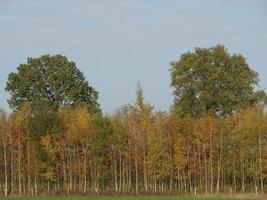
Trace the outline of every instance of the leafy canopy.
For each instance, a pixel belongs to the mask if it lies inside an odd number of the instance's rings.
[[[250,68],[243,56],[239,54],[235,54],[231,55],[223,45],[219,45],[209,48],[196,48],[194,52],[189,52],[182,54],[179,60],[171,62],[171,85],[174,89],[175,101],[175,107],[182,116],[189,115],[196,117],[206,112],[210,112],[217,116],[223,116],[231,114],[236,110],[245,108],[250,105],[264,103],[266,102],[266,94],[262,91],[255,91],[254,87],[259,83],[258,74]]]
[[[12,97],[7,101],[12,109],[16,110],[25,102],[30,102],[33,107],[44,105],[52,106],[56,108],[62,107],[68,105],[75,105],[81,103],[86,103],[89,107],[94,109],[99,107],[97,101],[98,97],[98,93],[91,87],[89,85],[81,71],[78,70],[74,62],[68,60],[65,56],[59,55],[52,56],[48,55],[44,55],[38,58],[28,58],[27,63],[19,65],[17,73],[10,73],[7,82],[6,91],[10,93]]]

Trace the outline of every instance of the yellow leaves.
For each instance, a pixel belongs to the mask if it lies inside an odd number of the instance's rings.
[[[19,112],[21,113],[24,119],[26,119],[27,116],[30,112],[31,107],[30,103],[27,102],[23,104],[22,105]]]
[[[181,135],[178,135],[175,140],[174,145],[174,150],[175,154],[174,156],[174,160],[176,167],[176,169],[180,170],[184,168],[186,166],[187,162],[186,156],[186,152],[184,148],[185,148],[185,138],[181,137]]]
[[[42,144],[44,148],[47,152],[51,149],[51,136],[47,134],[48,135],[43,136],[41,140],[42,142]]]
[[[262,161],[263,175],[264,173],[266,178],[267,176],[267,144],[266,142],[264,148],[263,146],[264,149],[263,150],[262,157],[263,161]]]
[[[4,110],[0,109],[0,122],[2,126],[4,123],[6,123],[6,114]]]
[[[46,180],[50,180],[51,181],[55,180],[55,176],[53,172],[52,171],[48,171],[44,173],[43,172],[42,177]]]
[[[83,106],[84,107],[78,107],[75,109],[75,113],[76,121],[78,124],[80,131],[84,133],[85,132],[89,131],[91,127],[91,123],[90,114],[87,107]]]
[[[67,138],[71,141],[74,142],[74,141],[87,142],[89,141],[92,133],[92,121],[91,123],[92,118],[91,114],[89,112],[88,108],[85,104],[84,106],[78,106],[74,108],[70,108],[62,109],[60,111],[60,117],[62,120]]]
[[[8,119],[9,131],[10,131],[12,136],[14,139],[16,146],[21,145],[26,137],[27,120],[27,116],[26,113],[28,113],[29,109],[28,105],[27,108],[25,103],[25,107],[23,104],[22,108],[23,109],[18,111],[10,114]]]
[[[47,134],[41,138],[41,140],[43,148],[47,153],[52,160],[55,159],[56,151],[56,150],[53,143],[52,138],[50,134]]]
[[[264,121],[264,116],[263,112],[259,108],[253,107],[251,107],[241,114],[243,115],[239,114],[237,116],[237,124],[234,130],[235,137],[237,141],[241,141],[246,144],[249,145],[255,145],[258,143],[258,139],[259,135],[261,136],[264,131],[265,128],[266,130],[266,125]]]

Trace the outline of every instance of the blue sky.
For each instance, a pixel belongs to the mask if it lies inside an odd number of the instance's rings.
[[[178,1],[174,0],[118,0],[114,1],[94,0],[39,0],[0,0],[0,106],[9,112],[6,100],[10,97],[4,90],[9,72],[15,72],[18,65],[26,62],[27,57],[37,57],[44,54],[62,54],[76,62],[78,68],[83,71],[90,84],[100,92],[100,102],[104,112],[111,113],[121,105],[134,102],[135,96],[136,81],[140,81],[143,87],[147,101],[151,103],[158,109],[167,111],[172,101],[172,90],[169,86],[170,80],[169,73],[170,61],[177,60],[182,53],[194,50],[195,47],[209,47],[219,43],[225,45],[231,53],[237,52],[243,54],[252,68],[259,72],[261,81],[259,88],[267,88],[267,1],[261,0],[209,0]]]

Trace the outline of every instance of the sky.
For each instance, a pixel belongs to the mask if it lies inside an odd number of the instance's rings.
[[[267,89],[267,0],[198,0],[185,1],[169,0],[115,0],[111,1],[101,0],[39,0],[0,0],[0,107],[10,112],[7,102],[9,96],[4,90],[9,72],[16,72],[19,63],[26,63],[28,57],[38,57],[44,54],[61,54],[66,56],[71,60],[75,62],[77,67],[83,72],[89,82],[99,93],[99,100],[102,110],[106,113],[112,113],[122,105],[134,102],[136,84],[139,80],[143,88],[146,100],[159,110],[168,110],[173,100],[172,90],[170,83],[169,63],[174,60],[178,60],[181,54],[190,51],[194,51],[194,47],[209,47],[223,43],[230,53],[240,53],[246,58],[249,65],[259,73],[260,81],[259,89]]]

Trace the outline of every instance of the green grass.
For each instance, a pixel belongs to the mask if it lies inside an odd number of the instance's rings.
[[[3,198],[5,197],[0,197],[1,200],[217,200],[221,199],[226,200],[235,200],[230,198],[210,197],[203,197],[177,196],[118,196],[120,197],[112,196],[65,196],[54,196],[48,197],[50,196],[46,196],[42,197],[9,197]]]

